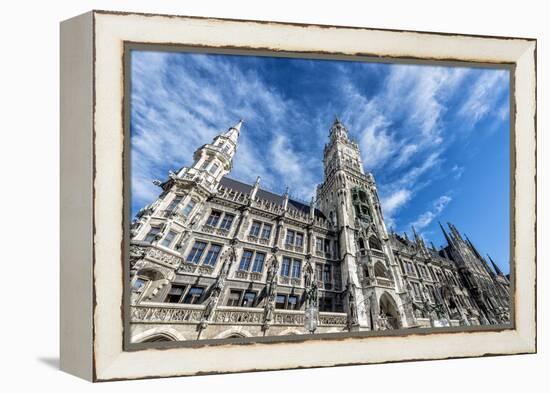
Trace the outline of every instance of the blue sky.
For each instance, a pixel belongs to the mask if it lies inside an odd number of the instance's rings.
[[[132,215],[158,196],[159,189],[151,183],[153,179],[165,179],[168,171],[190,164],[194,150],[243,118],[244,123],[231,177],[251,184],[259,174],[262,179],[262,187],[282,193],[287,185],[295,198],[310,200],[316,185],[322,181],[322,157],[330,126],[337,114],[360,145],[365,171],[372,172],[376,179],[386,221],[395,231],[411,233],[411,225],[437,246],[445,244],[437,222],[452,222],[469,237],[482,253],[489,253],[507,274],[509,269],[509,71],[495,69],[317,60],[172,52],[132,51],[131,127]]]

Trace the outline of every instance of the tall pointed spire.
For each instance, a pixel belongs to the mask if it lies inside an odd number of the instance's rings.
[[[441,223],[442,222],[438,222],[441,229],[448,244],[450,246],[454,247],[454,242],[448,234]]]
[[[238,123],[235,125],[229,128],[225,135],[227,137],[235,143],[237,142],[243,122],[244,122],[241,118]]]
[[[341,139],[345,140],[349,140],[348,131],[344,125],[343,125],[338,117],[335,117],[335,119],[330,129],[330,136],[331,140]]]
[[[257,192],[258,191],[261,177],[259,176],[258,175],[255,182],[250,192],[250,199],[253,200],[255,199]]]
[[[463,240],[459,232],[455,226],[452,223],[448,222],[447,224],[451,231],[453,237],[458,241],[463,241]]]
[[[501,270],[498,266],[493,260],[488,253],[487,255],[496,273],[500,276],[504,276],[503,272]]]

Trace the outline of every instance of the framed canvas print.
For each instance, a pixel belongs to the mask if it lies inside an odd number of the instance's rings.
[[[536,198],[536,43],[535,39],[465,35],[93,11],[61,23],[61,368],[67,372],[96,381],[481,356],[532,353],[536,351]]]

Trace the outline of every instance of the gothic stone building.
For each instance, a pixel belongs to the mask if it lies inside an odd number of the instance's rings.
[[[130,321],[132,342],[208,339],[339,332],[508,323],[510,311],[509,280],[491,259],[492,268],[468,238],[461,235],[452,223],[444,232],[448,245],[440,249],[427,245],[415,231],[413,239],[387,232],[373,175],[364,172],[358,144],[349,138],[348,131],[338,118],[330,128],[329,140],[324,149],[324,181],[317,187],[316,198],[308,205],[292,199],[287,193],[280,195],[261,189],[259,177],[252,186],[229,178],[243,121],[196,150],[192,165],[170,173],[166,182],[154,181],[162,190],[158,200],[139,211],[131,226],[130,269],[131,288]]]

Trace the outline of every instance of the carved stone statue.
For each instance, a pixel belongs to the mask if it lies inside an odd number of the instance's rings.
[[[274,306],[272,302],[271,301],[267,303],[264,310],[264,322],[266,323],[271,321],[273,317]]]
[[[202,316],[201,321],[201,322],[205,322],[209,321],[212,314],[219,300],[220,291],[219,293],[215,288],[209,298]]]
[[[351,326],[358,324],[358,320],[357,311],[354,293],[353,288],[354,290],[354,284],[350,282],[349,277],[347,282],[345,291],[348,297],[348,306],[349,310],[348,315],[348,329],[351,329]]]
[[[317,306],[318,296],[318,286],[316,281],[312,280],[310,284],[306,289],[306,305],[311,306]]]

